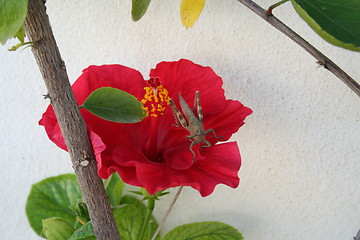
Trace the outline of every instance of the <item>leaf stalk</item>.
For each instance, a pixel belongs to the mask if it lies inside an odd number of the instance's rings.
[[[281,5],[284,4],[284,3],[290,1],[288,0],[284,0],[280,1],[270,6],[266,12],[268,16],[272,15],[272,10]]]
[[[155,207],[155,198],[151,197],[148,198],[147,209],[146,214],[143,222],[141,228],[140,232],[137,238],[137,240],[142,240],[144,236],[146,228],[147,228],[149,221],[152,215],[152,213]]]

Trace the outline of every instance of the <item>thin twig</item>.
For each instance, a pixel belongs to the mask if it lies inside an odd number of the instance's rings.
[[[255,13],[291,39],[303,48],[310,54],[317,59],[319,64],[331,72],[336,76],[342,81],[352,90],[360,97],[360,85],[344,71],[332,61],[322,53],[287,26],[278,19],[272,15],[268,15],[265,10],[252,1],[250,0],[237,0],[241,3],[247,7]]]
[[[159,233],[166,220],[173,208],[175,203],[179,196],[183,188],[183,186],[180,186],[171,203],[170,204],[168,209],[158,226],[158,227],[155,232],[151,240],[155,240],[155,239]]]

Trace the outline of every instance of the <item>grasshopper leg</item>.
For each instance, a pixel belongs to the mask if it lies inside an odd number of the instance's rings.
[[[201,145],[200,148],[201,151],[201,148],[206,147],[211,147],[212,146],[210,142],[205,139],[204,138],[204,143],[206,143],[206,145]]]
[[[186,139],[190,139],[188,140],[193,141],[192,139],[193,139],[198,136],[201,136],[201,134],[197,134],[193,135],[188,135],[187,134]]]
[[[196,143],[196,141],[192,141],[192,142],[189,147],[190,150],[194,156],[192,160],[193,161],[194,161],[196,157],[196,153],[194,152],[192,148],[193,148],[193,147]]]
[[[222,136],[217,137],[216,133],[215,133],[214,129],[207,129],[209,130],[205,131],[205,135],[211,132],[212,132],[215,138],[218,139],[224,137]]]

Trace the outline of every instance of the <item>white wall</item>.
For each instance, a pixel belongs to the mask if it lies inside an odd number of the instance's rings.
[[[243,165],[240,171],[241,183],[236,190],[220,185],[210,197],[202,198],[195,190],[185,189],[165,227],[165,232],[178,225],[196,221],[218,220],[228,223],[239,229],[246,239],[266,240],[271,239],[313,240],[324,239],[330,240],[351,239],[360,227],[360,128],[359,119],[360,99],[332,74],[317,65],[315,59],[238,2],[216,0],[208,1],[200,18],[193,28],[186,30],[181,25],[179,18],[179,1],[156,0],[152,2],[145,17],[137,23],[132,22],[130,15],[131,1],[88,1],[52,0],[47,3],[51,24],[71,80],[75,80],[88,65],[95,64],[118,63],[138,69],[147,77],[149,70],[162,60],[190,59],[199,64],[211,66],[224,80],[226,93],[229,98],[236,98],[254,110],[244,126],[234,137],[238,142],[243,158]],[[40,239],[29,227],[24,211],[26,198],[32,184],[46,177],[72,172],[69,156],[48,140],[43,129],[37,123],[49,102],[42,97],[46,90],[30,49],[9,53],[4,47],[0,47],[0,147],[2,155],[0,162],[1,175],[0,228],[2,239]],[[347,71],[352,76],[360,82],[360,54],[335,47],[326,43],[315,34],[302,22],[289,3],[275,10],[275,14],[297,31]],[[155,215],[160,219],[172,196],[163,199],[163,206],[157,206]],[[259,4],[267,7],[272,1],[261,0]],[[10,48],[14,41],[5,45]]]

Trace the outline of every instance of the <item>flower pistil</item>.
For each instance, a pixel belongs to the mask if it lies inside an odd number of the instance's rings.
[[[154,162],[162,162],[163,160],[162,156],[158,152],[157,146],[158,146],[157,142],[158,134],[158,117],[163,115],[166,108],[170,103],[170,98],[167,89],[163,87],[159,78],[150,78],[147,82],[148,86],[144,87],[145,93],[144,97],[141,101],[143,104],[143,109],[147,112],[147,116],[151,117],[150,122],[151,120],[150,129],[150,136],[149,141],[147,145],[147,155],[148,159]]]

